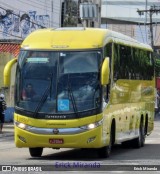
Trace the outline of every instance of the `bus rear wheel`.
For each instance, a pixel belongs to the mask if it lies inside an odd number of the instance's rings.
[[[144,146],[145,142],[145,132],[143,122],[141,121],[139,129],[139,137],[133,140],[132,139],[132,144],[134,148],[139,148]]]
[[[41,157],[43,150],[43,148],[39,147],[35,148],[29,148],[30,155],[33,157]]]

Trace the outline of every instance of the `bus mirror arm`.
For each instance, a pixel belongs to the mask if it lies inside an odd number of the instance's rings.
[[[10,86],[11,72],[12,66],[17,62],[17,58],[13,58],[15,59],[10,60],[5,66],[3,74],[4,78],[4,87],[9,87]]]
[[[101,69],[101,85],[105,85],[109,83],[110,70],[109,63],[109,57],[106,57],[103,62]]]

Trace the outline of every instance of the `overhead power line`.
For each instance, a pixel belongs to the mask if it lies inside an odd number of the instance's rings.
[[[27,1],[19,0],[19,2],[21,2],[30,6],[35,7],[39,9],[44,10],[44,4],[42,5],[39,4],[32,1],[31,0],[26,2]],[[51,5],[50,7],[48,6],[47,7],[48,9],[46,10],[51,12]],[[58,14],[60,13],[56,12],[54,12]],[[54,8],[53,6],[54,10],[57,10]],[[41,6],[38,6],[36,5],[40,5]]]

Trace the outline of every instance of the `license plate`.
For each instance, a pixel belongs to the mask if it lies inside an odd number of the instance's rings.
[[[52,144],[63,144],[64,143],[63,139],[49,139],[49,143]]]

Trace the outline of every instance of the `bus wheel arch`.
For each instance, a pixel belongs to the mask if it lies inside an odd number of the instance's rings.
[[[148,114],[146,114],[145,123],[144,130],[145,128],[144,132],[145,130],[145,135],[147,135],[148,129]]]
[[[111,129],[110,128],[112,135],[112,146],[113,146],[115,142],[116,132],[116,123],[115,119],[112,120]]]
[[[144,116],[142,114],[141,116],[140,127],[141,131],[140,129],[141,139],[141,147],[143,147],[145,143],[145,126],[144,122],[145,120],[146,122],[146,118],[144,121]]]
[[[108,158],[109,157],[111,153],[112,147],[115,141],[115,137],[116,127],[115,119],[113,119],[112,122],[110,129],[110,137],[109,144],[108,145],[98,149],[98,154],[100,158]]]

